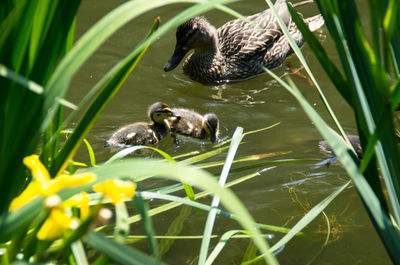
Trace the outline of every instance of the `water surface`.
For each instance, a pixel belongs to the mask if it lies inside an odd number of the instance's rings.
[[[322,160],[327,157],[318,151],[317,144],[321,137],[296,101],[287,91],[266,75],[242,82],[216,86],[206,86],[192,81],[185,76],[180,65],[172,72],[165,73],[162,68],[172,54],[175,43],[175,32],[170,32],[151,47],[97,122],[87,138],[93,146],[98,162],[106,161],[114,152],[103,147],[104,143],[116,129],[129,123],[146,120],[147,107],[153,102],[162,101],[173,107],[191,108],[201,113],[215,112],[221,121],[221,137],[231,137],[237,125],[243,127],[245,132],[262,128],[280,122],[279,126],[269,130],[246,136],[236,157],[266,153],[290,151],[291,153],[261,160],[266,161],[279,159],[304,158]],[[261,223],[291,227],[313,206],[322,200],[349,179],[343,168],[337,165],[315,168],[315,160],[300,163],[282,164],[262,172],[256,178],[234,187],[233,191],[237,194],[257,221]],[[326,210],[330,223],[331,234],[329,243],[315,260],[314,264],[391,264],[355,190],[351,187],[344,191]],[[128,24],[106,42],[79,72],[73,82],[67,99],[77,103],[83,96],[115,63],[126,55],[147,33],[155,17],[160,16],[164,22],[188,6],[181,4],[165,7],[152,11]],[[305,264],[315,257],[320,250],[326,237],[327,226],[326,219],[319,217],[305,229],[305,235],[292,240],[277,257],[282,264]],[[305,45],[302,50],[314,73],[345,130],[351,133],[356,131],[354,119],[350,108],[336,91],[312,54],[309,47]],[[187,215],[181,235],[201,235],[207,215],[179,208],[153,218],[157,235],[164,235],[178,214]],[[77,35],[79,36],[105,14],[123,2],[86,0],[82,4],[77,23]],[[197,258],[201,240],[177,240],[163,257],[164,261],[170,264],[189,264]],[[281,76],[290,75],[305,96],[328,123],[332,125],[316,91],[307,81],[291,74],[287,66],[283,66],[274,72]],[[176,147],[171,138],[167,137],[157,146],[173,156],[196,150],[206,151],[212,149],[213,144],[188,141],[182,141]],[[250,241],[245,239],[231,240],[215,264],[239,264]],[[230,6],[245,15],[254,14],[266,8],[265,2],[261,0],[248,0]],[[235,222],[223,217],[217,217],[214,233],[220,235],[230,229],[240,228]],[[211,23],[218,27],[233,18],[219,11],[212,11],[204,14]],[[332,57],[338,62],[333,43],[324,27],[317,34]],[[167,185],[171,182],[153,180],[143,185],[145,189]],[[315,6],[298,8],[306,17],[318,14]],[[81,147],[77,159],[81,161],[89,161],[85,149]],[[294,55],[286,61],[297,67],[301,67]],[[228,181],[253,172],[229,175]],[[134,234],[141,234],[141,227],[135,224],[132,228]],[[145,241],[134,246],[147,251],[147,246]],[[273,232],[271,244],[283,235]],[[214,160],[224,160],[223,154]],[[360,12],[367,12],[362,6]],[[212,169],[213,174],[220,169]],[[208,199],[199,202],[208,203]]]

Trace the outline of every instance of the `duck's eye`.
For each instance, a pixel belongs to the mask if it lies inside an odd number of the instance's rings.
[[[195,34],[196,30],[192,29],[188,31],[185,35],[185,39],[188,40],[189,39]]]

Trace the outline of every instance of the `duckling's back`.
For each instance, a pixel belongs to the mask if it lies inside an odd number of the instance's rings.
[[[150,125],[144,122],[137,122],[139,123],[130,124],[123,127],[116,131],[106,143],[106,146],[123,147],[135,145],[141,145],[154,144],[158,142],[159,140],[155,132]]]
[[[207,136],[203,136],[204,132],[203,127],[203,116],[195,111],[181,108],[177,108],[172,111],[176,113],[181,117],[179,119],[175,119],[170,121],[171,132],[192,137],[199,138],[203,138]]]

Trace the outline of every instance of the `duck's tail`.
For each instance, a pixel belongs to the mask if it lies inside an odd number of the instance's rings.
[[[324,20],[321,14],[315,16],[307,18],[304,20],[305,22],[308,26],[311,32],[315,31],[322,27],[323,26],[325,21]]]

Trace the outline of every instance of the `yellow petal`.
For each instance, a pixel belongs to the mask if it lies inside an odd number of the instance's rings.
[[[55,179],[51,180],[51,189],[53,193],[57,192],[61,189],[76,186],[84,185],[96,180],[96,175],[93,173],[82,173],[84,174],[65,175],[61,175]]]
[[[14,198],[10,205],[10,209],[11,211],[16,209],[26,204],[32,200],[32,199],[41,194],[41,184],[36,181],[32,181],[27,187],[18,197]]]
[[[47,170],[44,165],[43,165],[39,159],[39,156],[35,155],[31,155],[24,158],[23,163],[28,167],[32,174],[33,178],[43,185],[43,189],[44,187],[45,189],[48,184],[49,186],[50,176]]]
[[[137,185],[130,181],[114,180],[110,180],[93,186],[93,191],[103,193],[105,196],[111,200],[113,204],[117,204],[118,203],[124,198],[132,198],[134,195],[136,187],[136,186]]]
[[[52,210],[49,216],[43,224],[38,233],[37,234],[37,238],[40,240],[54,240],[62,236],[64,232],[71,228],[71,225],[75,219],[68,216],[62,211],[57,208]]]
[[[81,219],[85,218],[89,216],[89,204],[90,200],[88,195],[86,192],[82,192],[80,193],[75,195],[63,203],[63,207],[68,208],[75,207],[79,207],[80,209]]]

